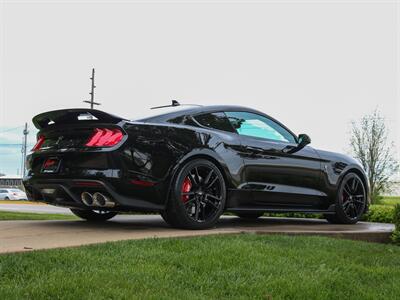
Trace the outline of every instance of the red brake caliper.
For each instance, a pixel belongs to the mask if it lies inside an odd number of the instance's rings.
[[[186,177],[182,185],[182,193],[186,193],[190,192],[191,188],[192,188],[192,184],[189,178],[187,177]],[[189,195],[182,195],[182,200],[184,203],[188,201],[189,199]]]

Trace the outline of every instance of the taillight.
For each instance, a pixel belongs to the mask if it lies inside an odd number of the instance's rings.
[[[97,128],[96,128],[94,132],[86,144],[86,146],[91,147],[109,147],[117,145],[123,138],[123,134],[121,130],[117,129]]]
[[[40,137],[39,135],[37,142],[34,147],[33,147],[31,151],[35,151],[39,150],[45,141],[45,138],[42,134]]]

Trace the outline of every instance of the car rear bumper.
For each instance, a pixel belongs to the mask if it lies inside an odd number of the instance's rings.
[[[106,210],[113,211],[160,211],[164,210],[164,205],[146,200],[149,197],[142,197],[132,194],[128,195],[120,193],[113,184],[104,179],[88,179],[84,178],[80,179],[59,179],[26,177],[23,182],[26,190],[27,195],[29,200],[43,202],[54,205],[72,208],[87,209],[100,209],[103,207],[93,206],[88,206],[83,203],[81,199],[81,193],[87,192],[92,194],[98,192],[103,194],[110,198],[116,204],[112,207],[107,207]],[[151,194],[154,191],[144,191],[143,195]]]

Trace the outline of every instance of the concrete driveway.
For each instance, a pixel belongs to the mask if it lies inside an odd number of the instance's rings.
[[[100,224],[89,223],[81,220],[73,221],[0,221],[0,253],[27,251],[63,247],[68,247],[122,240],[147,238],[184,237],[217,234],[231,234],[244,233],[267,234],[314,235],[320,235],[379,242],[387,241],[394,225],[362,222],[355,225],[336,225],[330,224],[323,220],[309,219],[262,218],[255,221],[245,221],[236,217],[226,216],[222,217],[216,228],[198,231],[174,229],[170,227],[157,215],[134,215],[132,216],[118,216],[110,221]]]
[[[9,203],[5,204],[4,203],[0,203],[0,211],[20,212],[31,213],[37,213],[58,214],[72,214],[70,210],[67,208],[48,205],[40,203],[36,204],[31,204],[19,203],[13,204]]]

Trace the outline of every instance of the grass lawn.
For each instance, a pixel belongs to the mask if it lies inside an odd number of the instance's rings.
[[[396,204],[400,204],[400,196],[384,196],[382,200],[381,199],[381,204],[384,205],[395,206]]]
[[[64,220],[79,219],[74,215],[54,214],[31,213],[20,212],[0,211],[0,221],[9,220]]]
[[[387,245],[317,237],[300,237],[248,235],[215,236],[181,239],[155,239],[117,242],[76,248],[51,250],[5,255],[0,255],[0,299],[178,299],[242,299],[247,298],[264,299],[396,299],[400,294],[400,247]]]

